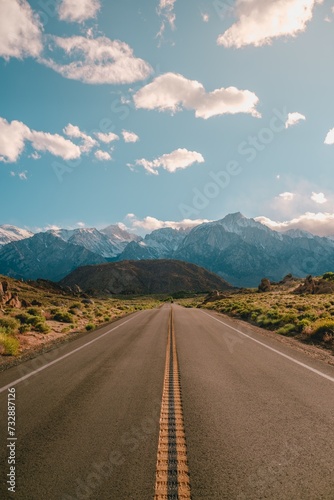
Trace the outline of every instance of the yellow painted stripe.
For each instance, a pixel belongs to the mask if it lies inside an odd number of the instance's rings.
[[[168,328],[168,333],[163,391],[160,419],[160,427],[157,458],[155,493],[154,500],[173,500],[178,499],[186,500],[191,499],[189,472],[187,457],[187,452],[181,396],[180,378],[175,337],[175,333],[173,315],[173,310],[171,309]]]

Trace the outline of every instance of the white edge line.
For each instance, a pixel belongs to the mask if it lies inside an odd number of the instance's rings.
[[[104,337],[113,331],[121,327],[134,319],[134,316],[121,324],[109,330],[103,334],[68,353],[31,372],[20,378],[15,380],[7,385],[0,388],[0,393],[5,392],[8,388],[12,387],[38,373],[51,366],[68,357],[86,347],[90,345]]]
[[[220,320],[209,314],[201,310],[202,313],[208,316],[218,322],[222,324],[235,331],[241,335],[264,347],[289,360],[296,364],[301,366],[318,375],[334,383],[334,377],[332,377],[299,361],[288,355],[287,355],[276,349],[271,347],[264,343],[250,336]]]

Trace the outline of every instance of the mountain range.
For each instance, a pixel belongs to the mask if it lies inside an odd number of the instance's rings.
[[[328,237],[320,237],[304,231],[291,230],[284,233],[275,231],[260,223],[239,213],[231,214],[220,220],[201,224],[191,229],[179,230],[168,228],[157,229],[143,238],[126,231],[118,225],[110,226],[102,230],[91,228],[69,230],[57,229],[35,234],[8,225],[0,226],[0,272],[17,278],[30,279],[42,278],[56,281],[61,279],[79,266],[126,260],[174,259],[199,265],[217,274],[235,286],[257,286],[262,278],[266,277],[273,281],[279,281],[287,274],[291,273],[298,277],[304,277],[309,274],[318,275],[334,269],[334,240]]]

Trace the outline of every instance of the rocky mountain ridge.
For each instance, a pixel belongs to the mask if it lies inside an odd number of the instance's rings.
[[[0,247],[0,272],[12,276],[32,279],[41,278],[54,280],[63,278],[67,273],[81,265],[102,263],[107,261],[173,259],[196,264],[219,275],[235,286],[246,287],[256,287],[264,275],[271,281],[279,281],[290,272],[297,277],[303,278],[310,274],[319,275],[334,269],[334,239],[327,237],[319,237],[305,231],[291,230],[284,233],[275,231],[262,224],[239,213],[228,215],[220,220],[201,224],[191,229],[181,230],[166,228],[155,230],[143,238],[127,232],[121,226],[109,226],[103,230],[94,229],[56,230],[38,234]],[[48,246],[49,251],[45,251],[45,239],[49,233]]]

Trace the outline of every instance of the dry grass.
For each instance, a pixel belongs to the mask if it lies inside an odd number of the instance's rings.
[[[301,340],[318,343],[330,348],[334,349],[334,295],[295,295],[281,292],[259,293],[254,291],[248,293],[231,295],[214,302],[202,303],[198,301],[196,306],[214,310],[249,322],[282,335],[297,337]]]
[[[51,289],[39,288],[31,284],[0,276],[0,280],[6,280],[9,284],[10,291],[18,294],[20,300],[24,299],[30,306],[18,309],[4,306],[0,312],[0,354],[15,356],[28,350],[77,332],[89,331],[135,311],[154,308],[160,305],[163,298],[158,297],[96,298],[90,299],[63,294]]]

